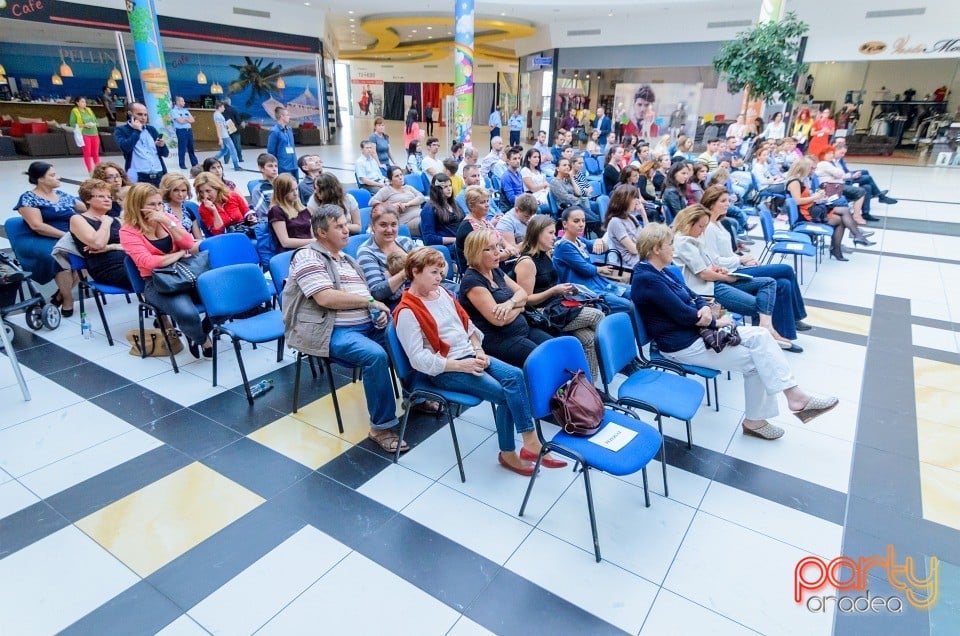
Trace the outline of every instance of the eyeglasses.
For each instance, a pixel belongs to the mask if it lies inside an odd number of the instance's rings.
[[[101,199],[112,200],[112,199],[111,195],[107,194],[96,194],[91,196],[92,199]]]

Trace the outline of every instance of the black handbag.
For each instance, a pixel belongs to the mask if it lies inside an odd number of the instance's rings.
[[[157,292],[163,294],[177,294],[194,291],[197,286],[197,280],[202,273],[210,270],[209,253],[204,250],[194,255],[182,258],[178,261],[170,265],[154,269],[152,273],[153,284]]]
[[[582,305],[574,306],[564,305],[561,298],[555,297],[542,306],[536,307],[529,307],[524,311],[524,315],[530,327],[538,329],[552,335],[560,335],[571,322],[578,317],[582,309]]]
[[[726,327],[702,327],[699,332],[707,348],[719,353],[728,346],[735,346],[741,344],[741,338],[737,330],[736,325],[730,325]]]

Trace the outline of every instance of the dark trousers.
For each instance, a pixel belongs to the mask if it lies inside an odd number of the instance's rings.
[[[516,130],[511,130],[509,137],[509,146],[516,146],[520,144],[520,131]]]
[[[188,128],[180,129],[180,128],[175,129],[177,137],[178,145],[179,167],[186,170],[185,159],[187,154],[189,154],[191,166],[196,166],[198,163],[194,148],[194,139],[192,129]]]
[[[433,135],[433,131],[434,121],[432,118],[427,118],[426,121],[426,134],[429,135]]]
[[[527,358],[538,345],[552,338],[548,333],[531,328],[526,336],[515,336],[507,338],[500,338],[491,333],[490,337],[485,338],[484,349],[488,354],[508,364],[522,369]],[[517,320],[526,320],[521,315]]]
[[[233,142],[237,157],[236,157],[238,162],[242,162],[243,158],[241,140],[241,134],[239,130],[238,131],[230,135],[230,137]]]
[[[175,320],[181,331],[192,341],[198,344],[204,343],[207,337],[208,327],[204,325],[197,308],[198,297],[192,293],[170,294],[162,294],[157,292],[152,277],[144,277],[145,286],[143,295],[145,300],[156,307],[162,312]]]

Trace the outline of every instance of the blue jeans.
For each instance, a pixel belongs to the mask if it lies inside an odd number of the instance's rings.
[[[362,368],[366,401],[372,429],[381,430],[392,428],[398,424],[396,416],[396,406],[390,374],[389,359],[385,349],[384,331],[376,328],[372,323],[349,327],[335,327],[331,336],[330,347],[330,357],[349,366]]]
[[[520,144],[520,135],[521,131],[517,130],[511,130],[509,136],[509,146],[515,146]]]
[[[714,294],[717,301],[727,310],[747,316],[755,317],[759,314],[772,315],[776,298],[776,283],[772,278],[758,277],[748,280],[739,280],[733,283],[717,282],[714,287]]]
[[[214,158],[218,160],[222,158],[226,158],[226,162],[232,162],[234,169],[239,170],[240,168],[235,148],[232,140],[229,136],[225,136],[222,141],[221,149]]]
[[[176,131],[178,145],[179,167],[186,170],[185,159],[188,153],[191,161],[191,166],[196,166],[198,163],[194,148],[194,140],[192,128],[178,128],[174,130]]]
[[[805,306],[800,287],[797,282],[795,271],[791,266],[784,264],[773,264],[739,269],[737,271],[755,276],[768,277],[777,280],[777,296],[773,318],[774,326],[780,334],[789,339],[794,339],[796,335],[795,325],[797,320],[802,320],[807,317]],[[784,314],[782,318],[778,319],[778,312],[784,304],[789,305],[791,314]]]
[[[731,205],[728,209],[726,214],[728,218],[735,220],[741,229],[742,232],[747,226],[747,216],[743,210],[738,207]]]
[[[611,281],[607,283],[606,287],[602,290],[594,290],[600,293],[604,301],[609,307],[610,313],[629,312],[633,310],[633,304],[629,297],[629,293],[630,287],[617,283]]]
[[[521,433],[533,430],[532,414],[523,374],[519,368],[507,364],[490,356],[490,365],[482,376],[456,372],[445,372],[430,378],[431,382],[440,388],[472,395],[494,404],[496,408],[496,425],[500,451],[509,452],[516,450],[514,431]]]
[[[238,162],[243,162],[242,146],[241,141],[241,133],[239,130],[229,136],[233,142],[236,152]]]

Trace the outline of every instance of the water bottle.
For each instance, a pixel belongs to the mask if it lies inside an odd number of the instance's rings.
[[[374,297],[368,297],[368,310],[375,327],[380,328],[377,323],[382,311],[379,307],[376,306]]]
[[[82,338],[86,340],[90,340],[93,336],[90,323],[87,318],[86,312],[81,312],[81,330]]]
[[[252,386],[250,390],[251,394],[253,398],[257,398],[261,396],[269,391],[273,388],[273,380],[265,379]]]

